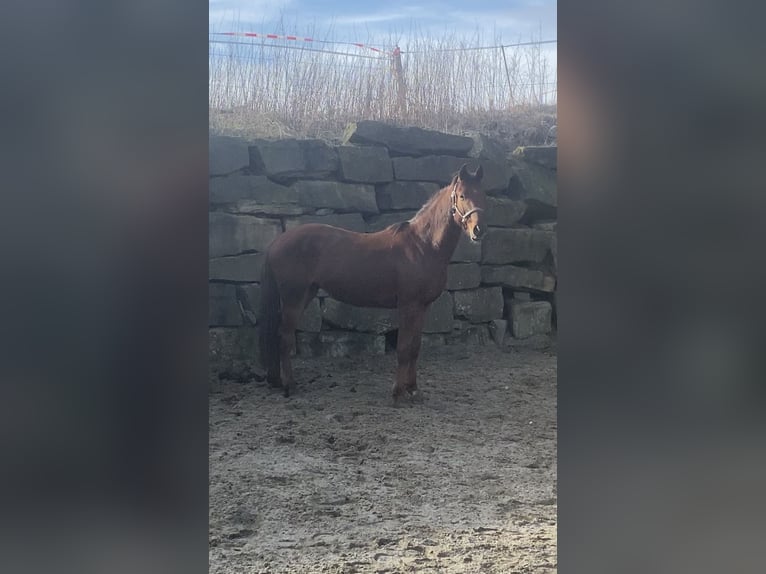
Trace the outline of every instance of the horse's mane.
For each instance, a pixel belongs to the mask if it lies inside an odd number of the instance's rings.
[[[410,221],[418,220],[418,221],[423,223],[424,228],[434,228],[446,214],[441,212],[437,209],[434,209],[435,204],[440,201],[442,193],[445,189],[453,186],[458,178],[456,173],[449,184],[437,190],[416,213]]]

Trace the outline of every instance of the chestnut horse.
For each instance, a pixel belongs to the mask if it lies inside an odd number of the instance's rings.
[[[286,397],[294,385],[290,354],[294,348],[296,327],[305,308],[321,287],[337,300],[356,306],[398,309],[397,370],[393,392],[394,402],[406,392],[413,394],[416,389],[416,363],[420,350],[421,334],[428,306],[442,293],[446,283],[448,265],[462,232],[478,242],[486,228],[482,220],[487,198],[479,186],[484,172],[481,165],[471,174],[464,163],[449,185],[434,194],[413,218],[375,233],[358,233],[322,224],[305,224],[282,234],[274,240],[267,250],[263,272],[260,315],[261,331],[259,338],[261,361],[267,370],[267,379],[272,386],[282,386]]]

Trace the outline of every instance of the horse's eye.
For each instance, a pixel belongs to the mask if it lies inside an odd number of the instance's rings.
[[[461,200],[464,200],[465,198],[466,197],[462,194],[459,196]]]

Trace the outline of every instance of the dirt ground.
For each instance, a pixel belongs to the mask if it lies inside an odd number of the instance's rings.
[[[395,407],[390,396],[396,355],[348,359],[295,359],[298,391],[288,399],[262,382],[212,371],[217,384],[210,397],[210,573],[459,573],[548,573],[556,571],[556,348],[447,347],[423,350],[419,363],[419,398]]]

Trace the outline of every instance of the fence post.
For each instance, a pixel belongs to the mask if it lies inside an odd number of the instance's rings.
[[[406,87],[401,58],[401,50],[397,45],[392,54],[392,70],[397,89],[397,111],[401,119],[406,111]]]

